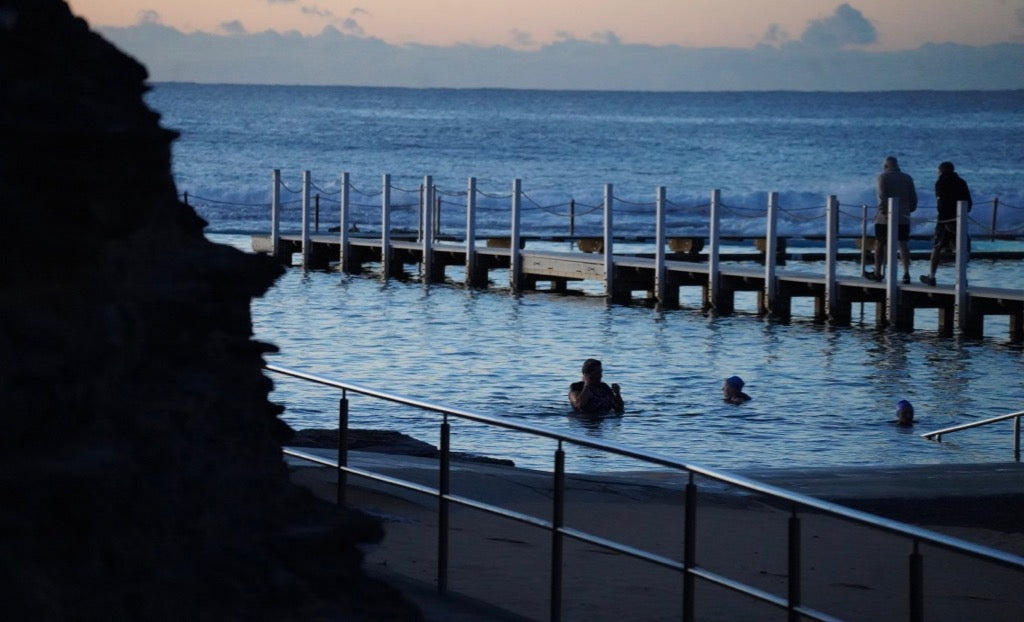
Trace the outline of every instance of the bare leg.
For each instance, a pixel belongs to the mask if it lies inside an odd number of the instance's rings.
[[[908,241],[898,241],[898,245],[900,258],[903,269],[903,275],[905,276],[909,275],[910,262],[910,258],[908,246]]]
[[[883,240],[876,236],[874,248],[874,267],[876,275],[881,275],[881,272],[884,261],[883,249],[884,245]]]

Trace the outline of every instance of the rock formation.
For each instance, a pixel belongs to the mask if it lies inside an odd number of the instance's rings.
[[[330,506],[290,483],[280,450],[292,431],[279,419],[280,408],[269,401],[270,381],[262,374],[263,355],[274,347],[253,340],[249,303],[268,289],[282,271],[272,260],[208,242],[203,235],[204,221],[178,199],[170,165],[174,132],[160,127],[159,116],[144,104],[146,70],[94,33],[59,0],[0,0],[0,485],[0,603],[6,619],[60,620],[187,619],[410,619],[418,614],[388,587],[363,576],[358,545],[381,538],[381,525],[363,514]]]

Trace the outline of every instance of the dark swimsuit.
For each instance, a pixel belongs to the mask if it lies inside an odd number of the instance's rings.
[[[603,382],[596,386],[591,388],[591,395],[585,407],[579,410],[582,412],[593,413],[615,410],[616,401],[614,393],[609,385]],[[583,390],[584,382],[576,382],[571,385],[570,390],[578,392]]]

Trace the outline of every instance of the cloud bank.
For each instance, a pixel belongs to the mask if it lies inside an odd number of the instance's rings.
[[[151,80],[221,83],[383,86],[421,87],[689,91],[778,90],[874,91],[881,90],[963,90],[1024,89],[1024,44],[1001,44],[982,47],[930,43],[914,50],[898,52],[870,52],[860,48],[877,41],[877,28],[856,9],[844,3],[829,17],[812,21],[796,40],[776,25],[770,26],[759,45],[753,48],[693,48],[623,43],[614,31],[598,32],[583,40],[564,32],[556,42],[535,49],[466,45],[447,46],[393,45],[365,35],[353,16],[315,36],[272,31],[248,33],[240,21],[222,23],[222,34],[185,33],[161,24],[157,15],[148,15],[130,28],[98,28],[105,37],[148,67]],[[531,34],[517,31],[512,34],[519,45],[532,43]]]

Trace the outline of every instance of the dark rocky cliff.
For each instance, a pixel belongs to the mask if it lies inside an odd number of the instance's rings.
[[[159,116],[144,104],[146,69],[107,43],[58,0],[0,0],[0,427],[0,604],[7,619],[63,620],[68,619],[408,619],[418,614],[387,586],[363,577],[358,545],[381,538],[380,524],[360,513],[336,509],[290,483],[280,449],[291,433],[268,398],[271,385],[262,372],[263,355],[274,347],[253,340],[249,302],[267,290],[282,271],[270,260],[206,241],[203,221],[179,200],[171,171],[171,145],[177,134],[159,126]]]

